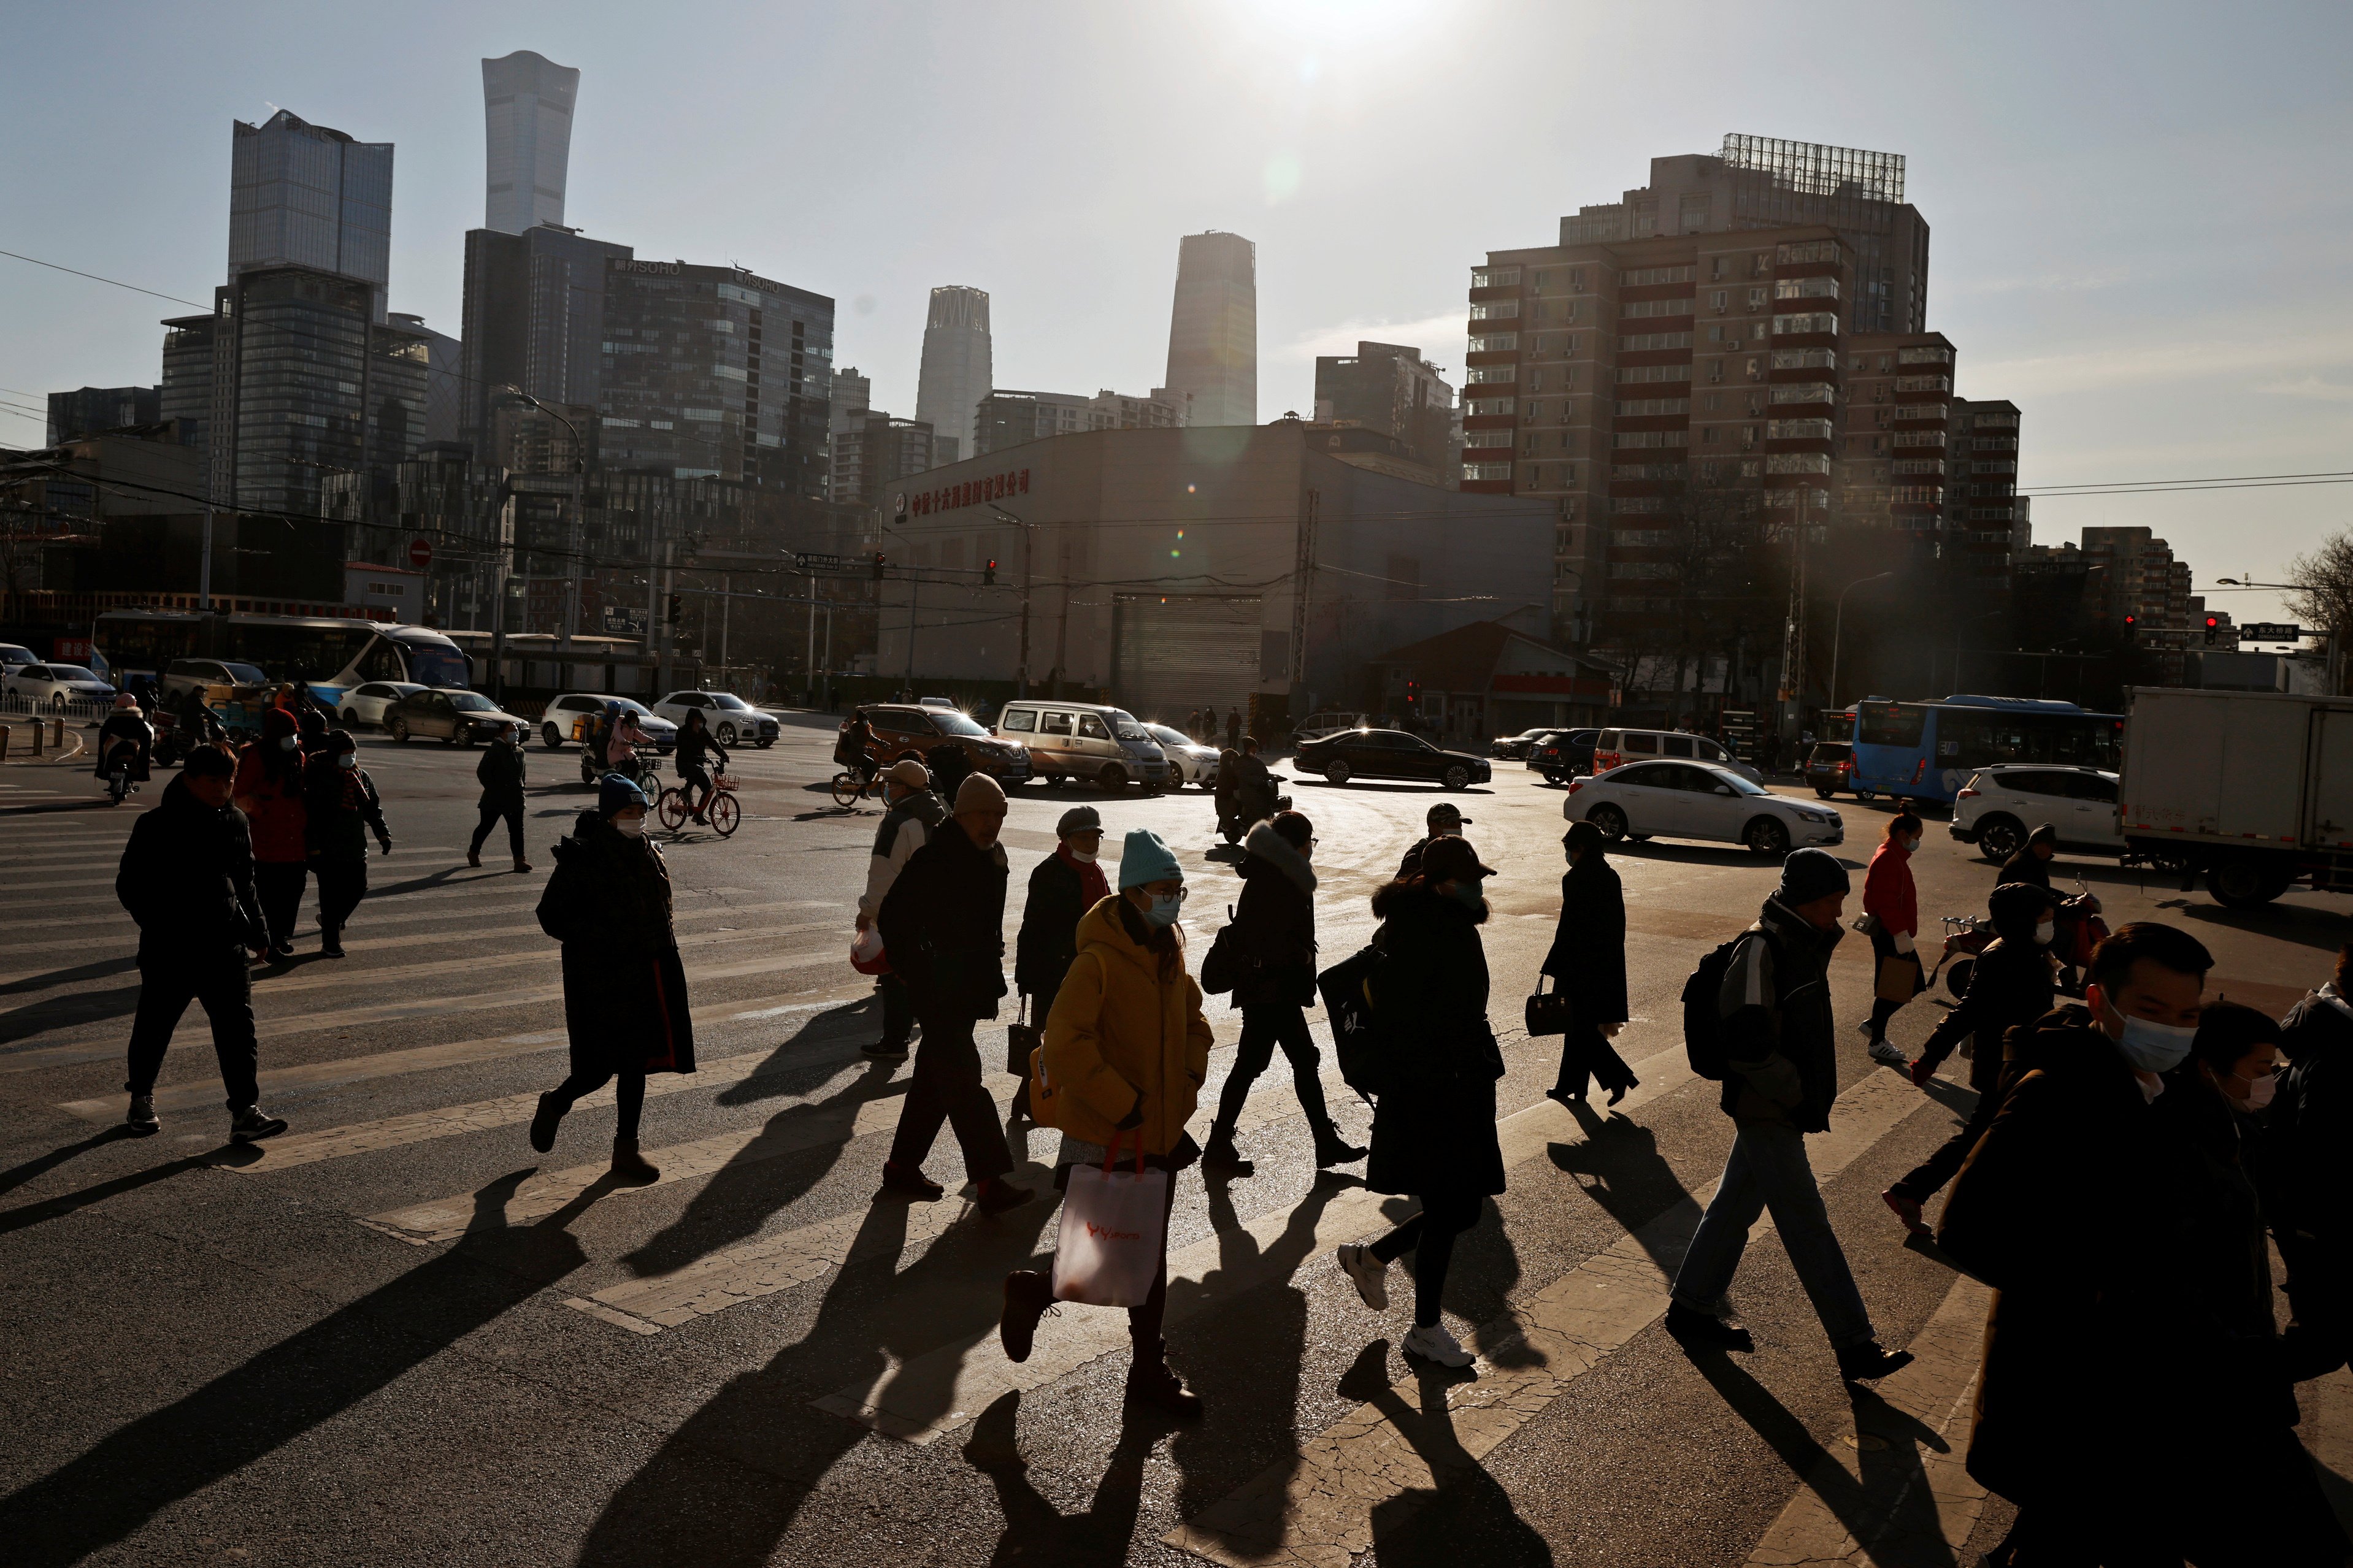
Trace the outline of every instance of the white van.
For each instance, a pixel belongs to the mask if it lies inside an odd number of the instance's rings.
[[[1091,781],[1107,792],[1118,792],[1133,781],[1152,789],[1168,784],[1171,768],[1160,746],[1132,714],[1115,707],[1050,700],[1017,700],[1007,703],[997,718],[995,735],[1028,747],[1031,773],[1052,784],[1068,776]]]
[[[1596,776],[1623,763],[1667,758],[1710,763],[1735,771],[1754,783],[1762,783],[1759,770],[1734,757],[1725,747],[1708,737],[1677,731],[1608,729],[1601,731],[1595,742],[1591,771]]]

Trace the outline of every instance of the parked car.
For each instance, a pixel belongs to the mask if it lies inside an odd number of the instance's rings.
[[[21,666],[41,662],[29,647],[20,645],[0,643],[0,673]]]
[[[560,695],[547,704],[543,716],[540,732],[543,745],[554,751],[568,742],[585,740],[586,731],[580,728],[580,721],[601,715],[608,703],[617,701],[638,715],[639,726],[647,732],[657,753],[667,755],[676,745],[677,726],[632,699],[603,694],[573,693]]]
[[[1170,765],[1170,787],[1180,788],[1190,782],[1207,791],[1215,790],[1220,764],[1220,749],[1195,742],[1182,731],[1163,724],[1147,723],[1143,727],[1155,740]]]
[[[1009,700],[998,715],[995,733],[1005,742],[1025,748],[1031,773],[1053,784],[1067,777],[1090,780],[1107,792],[1117,792],[1133,781],[1152,789],[1172,782],[1172,767],[1159,742],[1128,711],[1115,707],[1048,700]]]
[[[916,705],[922,708],[934,710],[961,710],[953,699],[942,696],[920,697]]]
[[[470,744],[493,738],[501,727],[512,724],[528,730],[528,722],[498,708],[487,696],[464,688],[427,688],[411,692],[387,704],[383,721],[386,731],[395,742],[406,742],[413,735],[438,738],[448,744]]]
[[[419,683],[380,681],[369,681],[357,684],[344,694],[340,718],[345,729],[383,725],[386,710],[393,701],[429,689]]]
[[[1739,760],[1718,742],[1707,737],[1686,732],[1625,729],[1604,729],[1597,735],[1591,766],[1597,775],[1628,763],[1653,757],[1692,760],[1730,769],[1753,783],[1761,783],[1761,771]]]
[[[1529,752],[1525,766],[1543,774],[1546,783],[1560,785],[1574,777],[1592,772],[1595,742],[1600,732],[1598,729],[1580,729],[1554,732]]]
[[[167,704],[192,689],[201,690],[213,687],[259,686],[269,683],[269,677],[258,667],[241,662],[209,658],[193,658],[170,660],[159,685],[163,699]]]
[[[1836,846],[1843,841],[1842,820],[1838,811],[1778,795],[1727,765],[1694,763],[1643,762],[1621,766],[1571,783],[1563,811],[1567,819],[1589,821],[1609,838],[1641,840],[1658,837],[1743,844],[1758,856],[1778,860],[1793,847]]]
[[[1488,760],[1466,752],[1443,750],[1401,730],[1346,730],[1300,746],[1291,764],[1301,773],[1320,773],[1335,785],[1357,777],[1432,781],[1450,790],[1461,790],[1474,783],[1490,783],[1493,770]]]
[[[65,664],[32,663],[8,667],[5,679],[5,689],[37,705],[45,704],[61,712],[69,702],[90,702],[111,700],[116,689],[84,667]]]
[[[779,731],[776,720],[730,692],[702,690],[672,691],[652,706],[654,714],[682,727],[690,711],[702,711],[707,728],[722,747],[733,749],[741,741],[762,749],[775,745]]]
[[[2126,847],[2118,819],[2118,773],[2085,767],[2000,763],[1979,769],[1957,794],[1948,832],[1955,840],[1976,846],[1985,860],[2000,865],[2023,846],[2031,829],[2045,823],[2053,826],[2062,847],[2120,855]]]
[[[1293,729],[1289,738],[1293,748],[1345,731],[1368,725],[1370,716],[1360,712],[1339,710],[1321,710],[1311,714]]]
[[[1803,782],[1815,789],[1818,795],[1826,799],[1841,791],[1852,791],[1860,801],[1873,798],[1873,793],[1856,789],[1853,784],[1854,765],[1852,743],[1840,742],[1818,742],[1812,747],[1803,765]]]
[[[1032,762],[1024,747],[992,737],[987,730],[958,710],[926,708],[916,704],[870,704],[863,708],[876,734],[880,765],[885,766],[904,757],[926,762],[929,752],[944,743],[954,742],[963,750],[976,771],[986,773],[1008,788],[1029,781],[1033,772]]]
[[[1559,726],[1540,726],[1509,736],[1499,737],[1489,743],[1488,757],[1496,760],[1526,760],[1535,747],[1542,742],[1561,731]]]

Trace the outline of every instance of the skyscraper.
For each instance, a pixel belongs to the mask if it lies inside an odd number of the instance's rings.
[[[512,384],[544,402],[576,407],[596,406],[602,377],[604,314],[608,262],[631,258],[631,247],[598,240],[551,224],[540,224],[517,236],[483,228],[467,232],[458,438],[476,444],[478,454],[488,459],[499,388]]]
[[[533,51],[520,49],[503,58],[481,60],[487,126],[487,181],[485,228],[517,236],[542,223],[564,223],[571,125],[580,71],[559,66]]]
[[[362,143],[344,132],[311,124],[282,109],[261,126],[234,123],[228,275],[231,284],[245,271],[294,266],[368,283],[373,321],[383,321],[387,284],[394,152],[392,143]]]
[[[966,286],[944,286],[932,289],[920,371],[916,419],[934,428],[935,460],[945,463],[972,454],[976,406],[994,389],[988,293]]]
[[[1166,388],[1174,395],[1191,394],[1187,421],[1192,426],[1255,425],[1257,417],[1254,244],[1240,236],[1211,231],[1182,237],[1173,308]]]
[[[53,447],[89,434],[136,425],[158,423],[162,419],[160,386],[133,386],[105,388],[85,386],[72,392],[47,394],[47,445]]]

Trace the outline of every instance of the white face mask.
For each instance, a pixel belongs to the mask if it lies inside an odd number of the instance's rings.
[[[283,752],[290,752],[294,750],[298,743],[297,738],[293,736],[280,737],[279,743],[280,749]]]
[[[1072,858],[1082,864],[1095,864],[1099,858],[1098,852],[1081,849],[1073,846],[1069,848]]]
[[[2242,1111],[2252,1113],[2258,1111],[2272,1102],[2276,1091],[2277,1080],[2274,1075],[2267,1074],[2253,1080],[2247,1096],[2243,1099],[2231,1097],[2232,1104]]]
[[[626,837],[638,838],[642,837],[644,830],[644,820],[641,816],[617,817],[612,819],[614,827]]]
[[[356,769],[358,764],[355,753],[343,753],[337,757],[337,766],[345,769]]]
[[[2050,946],[2055,940],[2055,923],[2051,921],[2038,923],[2034,931],[2034,938],[2037,943],[2043,946]]]

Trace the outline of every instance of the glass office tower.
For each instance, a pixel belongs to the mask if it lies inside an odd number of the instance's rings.
[[[234,123],[228,275],[232,282],[246,271],[292,265],[359,280],[371,285],[371,320],[383,321],[388,274],[394,145],[361,142],[339,131],[311,124],[282,110],[261,126]]]

